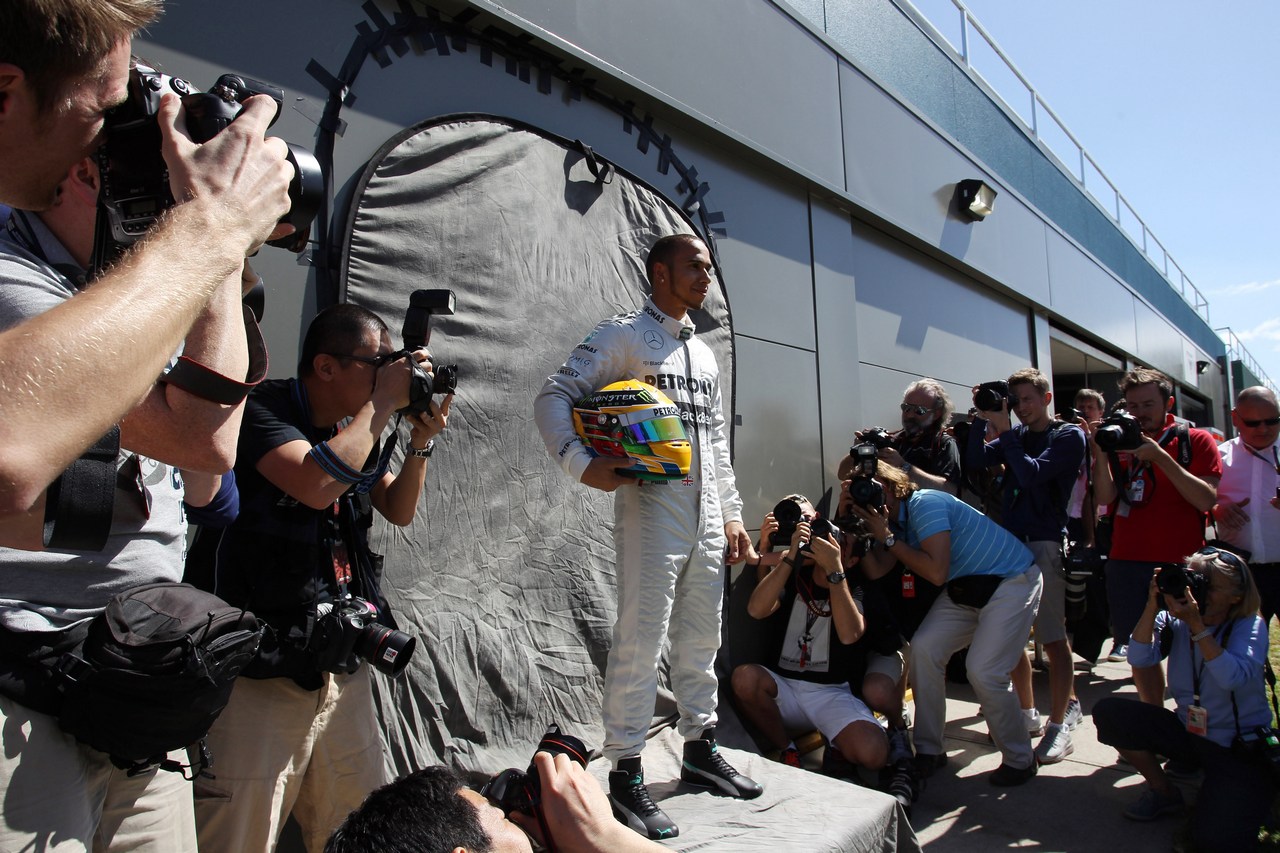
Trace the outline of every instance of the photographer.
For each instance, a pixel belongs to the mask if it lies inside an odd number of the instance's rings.
[[[1081,705],[1075,697],[1071,651],[1066,631],[1066,580],[1063,570],[1063,548],[1069,496],[1085,456],[1086,439],[1080,427],[1054,420],[1050,413],[1052,394],[1048,378],[1037,369],[1030,368],[1014,372],[1007,380],[1007,396],[981,394],[982,385],[974,389],[975,406],[980,410],[967,441],[966,461],[969,468],[1004,466],[1006,473],[1003,483],[1001,525],[1031,549],[1041,573],[1043,589],[1034,626],[1037,640],[1044,644],[1050,671],[1051,699],[1049,722],[1035,752],[1039,764],[1056,763],[1074,750],[1070,732],[1081,719]],[[1032,691],[1030,662],[1023,653],[1013,677],[1030,712],[1030,725],[1039,725]],[[1021,424],[1014,428],[1009,415],[1016,414]]]
[[[1249,555],[1250,565],[1262,599],[1261,612],[1265,622],[1280,611],[1280,441],[1280,410],[1275,392],[1260,385],[1241,390],[1231,416],[1238,433],[1237,437],[1219,446],[1223,464],[1223,472],[1213,513],[1219,537]]]
[[[1009,676],[1024,648],[1038,606],[1041,590],[1040,572],[1030,551],[1009,533],[957,498],[937,490],[919,490],[902,471],[879,461],[875,480],[884,488],[884,508],[852,506],[877,542],[859,563],[868,577],[882,576],[898,560],[917,575],[948,589],[935,603],[911,642],[909,671],[916,709],[914,735],[918,771],[926,777],[947,763],[942,739],[946,712],[944,670],[950,656],[968,644],[967,675],[1004,761],[988,778],[993,786],[1019,786],[1036,774],[1036,761]]]
[[[289,206],[287,189],[291,174],[282,140],[262,138],[275,106],[267,97],[250,101],[242,118],[208,143],[196,145],[186,136],[177,98],[165,99],[159,122],[174,197],[181,200],[133,251],[82,293],[0,334],[0,398],[5,399],[5,417],[0,420],[0,517],[18,515],[11,523],[25,529],[42,514],[45,488],[143,398],[196,320],[240,272],[244,256],[264,241]],[[57,186],[74,164],[98,147],[105,110],[124,99],[132,32],[156,19],[160,0],[104,0],[100,2],[10,0],[0,5],[0,202],[39,212],[55,204]]]
[[[375,509],[394,525],[407,525],[415,515],[435,437],[446,427],[451,395],[429,417],[405,413],[411,429],[399,474],[388,471],[394,436],[384,449],[378,441],[392,416],[409,401],[411,372],[408,356],[394,353],[387,328],[375,314],[348,303],[325,309],[311,322],[303,342],[298,379],[265,381],[249,397],[234,471],[240,492],[240,515],[222,535],[214,568],[215,590],[225,601],[251,609],[269,627],[258,656],[244,671],[208,738],[217,760],[216,779],[200,778],[196,784],[196,820],[202,850],[270,851],[291,811],[300,824],[309,849],[317,850],[347,812],[385,781],[381,740],[365,653],[349,654],[352,626],[339,620],[345,601],[375,607],[380,625],[395,628],[380,588],[381,558],[369,550],[368,531]],[[425,350],[412,354],[429,371]]]
[[[835,536],[813,537],[814,506],[800,495],[791,497],[802,513],[785,552],[761,552],[760,577],[748,603],[748,615],[764,622],[780,612],[766,665],[746,664],[734,668],[731,686],[746,715],[781,754],[782,762],[799,768],[800,760],[791,733],[818,729],[848,762],[876,770],[885,765],[890,747],[884,729],[864,702],[850,687],[861,688],[870,643],[883,638],[884,621],[877,632],[869,633],[868,617],[864,612],[864,591],[847,577],[840,544]],[[762,547],[780,527],[771,511],[760,526]],[[858,558],[849,559],[850,569]]]
[[[507,816],[481,795],[464,786],[455,772],[439,765],[416,771],[372,792],[357,809],[351,812],[328,840],[323,853],[532,853],[528,832],[545,847],[553,846],[558,853],[640,853],[667,849],[626,829],[612,818],[610,806],[602,788],[586,770],[566,756],[538,752],[533,761],[541,781],[541,806],[551,837],[546,839],[536,819],[517,811]]]
[[[42,512],[28,515],[28,523],[1,525],[0,640],[4,650],[0,681],[4,755],[0,759],[0,785],[7,793],[0,849],[19,849],[53,832],[89,843],[102,837],[109,848],[170,851],[196,848],[190,786],[179,774],[152,770],[131,776],[115,768],[106,754],[83,745],[64,732],[38,688],[82,624],[102,611],[111,597],[147,583],[182,579],[186,526],[182,501],[203,506],[219,490],[219,473],[232,465],[244,403],[222,404],[154,380],[149,391],[120,421],[119,450],[109,463],[114,489],[105,544],[54,541],[45,549]],[[58,187],[53,205],[36,215],[15,209],[0,234],[0,329],[74,301],[92,248],[99,178],[96,165],[87,158],[76,164]],[[245,377],[250,365],[239,275],[225,281],[186,337],[183,354],[225,377]]]
[[[902,430],[887,436],[882,430],[858,432],[854,438],[859,442],[874,440],[878,447],[880,458],[892,466],[901,468],[920,488],[935,489],[958,495],[961,478],[960,452],[955,440],[946,430],[954,408],[942,385],[933,379],[923,378],[910,384],[905,391],[900,405]],[[841,480],[847,479],[852,463],[852,456],[847,456],[839,463],[838,474]]]
[[[1135,669],[1158,668],[1167,647],[1169,685],[1177,708],[1171,711],[1157,705],[1116,697],[1100,699],[1093,710],[1099,741],[1113,746],[1145,777],[1149,788],[1123,814],[1133,820],[1148,821],[1183,810],[1183,797],[1162,769],[1158,755],[1205,772],[1191,825],[1197,851],[1242,851],[1256,849],[1258,832],[1276,796],[1276,754],[1266,754],[1252,736],[1259,727],[1269,729],[1273,717],[1266,700],[1263,672],[1268,650],[1267,624],[1258,616],[1259,595],[1246,563],[1233,553],[1206,547],[1189,558],[1185,574],[1179,566],[1157,568],[1149,582],[1145,608],[1132,633],[1128,660]],[[1174,589],[1165,574],[1177,574],[1181,589]]]
[[[1094,493],[1100,504],[1114,504],[1112,542],[1105,570],[1117,657],[1121,656],[1144,605],[1151,575],[1157,565],[1178,563],[1204,545],[1206,513],[1214,506],[1223,466],[1216,441],[1209,432],[1180,425],[1171,414],[1175,402],[1172,381],[1161,372],[1138,367],[1125,374],[1120,383],[1127,413],[1110,416],[1092,435]],[[1158,670],[1135,674],[1135,682],[1142,700],[1159,705],[1165,688]]]

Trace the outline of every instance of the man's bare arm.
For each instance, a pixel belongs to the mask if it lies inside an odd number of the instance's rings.
[[[143,399],[211,296],[226,279],[238,271],[246,253],[265,240],[288,207],[287,188],[291,174],[282,140],[261,138],[275,107],[269,99],[251,99],[240,117],[210,142],[198,147],[174,130],[179,112],[176,97],[163,100],[160,122],[177,197],[185,201],[166,213],[151,233],[83,294],[0,335],[0,447],[0,515],[30,510],[46,488],[70,463]]]

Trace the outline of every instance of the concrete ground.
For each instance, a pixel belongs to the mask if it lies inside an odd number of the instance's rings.
[[[1149,823],[1134,822],[1121,815],[1124,808],[1141,794],[1143,780],[1130,766],[1118,764],[1116,751],[1098,742],[1090,714],[1093,703],[1110,694],[1136,697],[1127,663],[1099,662],[1091,671],[1080,669],[1077,657],[1076,688],[1086,717],[1073,733],[1074,752],[1060,763],[1041,767],[1037,777],[1020,787],[1004,789],[991,786],[985,777],[1001,763],[968,685],[948,683],[946,743],[949,764],[929,778],[910,819],[924,848],[931,853],[963,853],[1004,849],[1026,849],[1080,853],[1114,850],[1136,853],[1176,850],[1175,841],[1182,834],[1184,818],[1170,817]],[[1049,692],[1046,671],[1035,672],[1035,695],[1042,714],[1047,711]],[[1193,787],[1183,789],[1189,801],[1194,798]]]

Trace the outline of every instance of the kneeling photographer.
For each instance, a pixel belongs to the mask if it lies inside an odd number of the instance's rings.
[[[311,850],[318,850],[345,815],[384,782],[383,753],[366,661],[391,676],[403,671],[416,640],[396,630],[380,588],[382,558],[369,550],[368,532],[375,509],[394,525],[407,525],[416,512],[435,438],[446,426],[452,394],[436,406],[430,402],[430,366],[425,349],[393,351],[388,328],[374,313],[349,303],[327,308],[312,321],[304,340],[297,379],[264,381],[248,398],[235,467],[242,509],[236,521],[222,534],[213,575],[219,596],[253,610],[269,627],[259,658],[247,667],[209,738],[217,758],[216,779],[201,779],[196,786],[196,819],[202,850],[273,850],[285,819],[292,811]],[[399,473],[389,471],[394,441],[380,448],[380,435],[398,411],[411,427]]]
[[[1149,584],[1146,606],[1132,634],[1128,660],[1135,670],[1160,666],[1163,655],[1168,654],[1168,682],[1176,710],[1113,696],[1099,701],[1093,711],[1099,741],[1115,747],[1149,783],[1142,796],[1123,813],[1132,820],[1147,821],[1183,811],[1184,797],[1161,766],[1158,754],[1182,766],[1203,769],[1204,775],[1192,821],[1194,843],[1200,851],[1240,851],[1256,849],[1258,832],[1271,809],[1280,776],[1280,743],[1276,742],[1263,678],[1268,649],[1267,626],[1259,615],[1260,597],[1246,562],[1231,552],[1207,546],[1190,557],[1186,570],[1175,564],[1158,568]]]

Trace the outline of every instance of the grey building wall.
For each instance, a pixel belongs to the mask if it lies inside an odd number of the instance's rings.
[[[1221,409],[1221,391],[1185,365],[1219,356],[1177,306],[1152,291],[1122,248],[1112,250],[1106,222],[1077,212],[1079,190],[1045,171],[1045,156],[970,91],[972,86],[890,0],[779,2],[753,0],[440,0],[444,12],[480,13],[472,25],[519,32],[612,98],[635,103],[710,188],[703,203],[724,214],[727,233],[716,241],[735,324],[737,357],[737,466],[750,526],[786,491],[821,492],[856,428],[896,424],[900,390],[920,374],[943,380],[963,411],[970,386],[1032,363],[1050,371],[1049,322],[1126,361],[1141,360],[1167,371]],[[656,150],[642,151],[617,114],[556,79],[544,92],[536,76],[507,73],[500,60],[487,65],[481,52],[409,44],[403,55],[389,50],[360,69],[334,147],[334,190],[340,210],[349,184],[381,142],[408,125],[449,113],[493,112],[588,144],[676,200],[685,196],[675,172],[660,173]],[[311,62],[336,74],[356,39],[383,27],[354,0],[266,4],[224,0],[216,17],[200,5],[174,4],[137,51],[202,88],[227,69],[282,85],[290,98],[275,133],[312,146],[327,93],[307,69]],[[281,251],[265,250],[254,261],[269,283],[267,330],[274,375],[292,375],[300,333],[317,305],[312,270]],[[976,225],[959,219],[951,203],[956,180],[980,176],[1001,190],[995,215]],[[399,6],[385,1],[377,7],[393,22]]]

